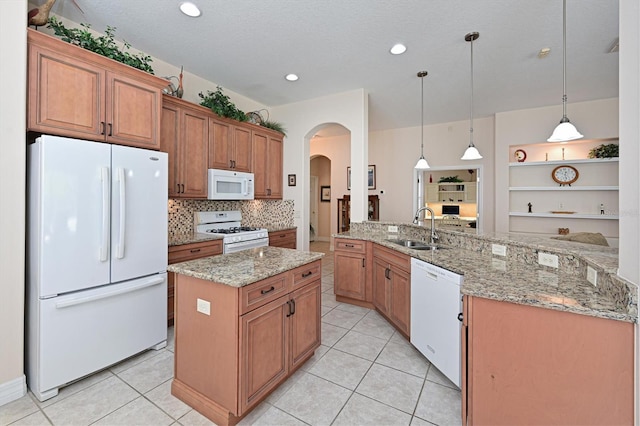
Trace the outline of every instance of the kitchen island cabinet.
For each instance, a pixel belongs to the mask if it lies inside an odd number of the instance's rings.
[[[160,146],[159,140],[162,99],[161,90],[168,84],[165,80],[34,30],[28,28],[28,99],[27,130],[42,133],[118,144],[158,150]]]
[[[377,310],[384,316],[409,340],[410,331],[411,305],[410,292],[411,288],[410,277],[410,258],[406,255],[376,244],[373,244],[373,303]]]
[[[221,254],[223,253],[222,240],[213,240],[180,245],[172,246],[168,247],[168,265],[172,264]],[[167,321],[169,326],[174,325],[174,298],[175,274],[170,271],[167,275]]]
[[[235,424],[308,359],[320,345],[321,254],[273,247],[265,247],[171,265],[168,270],[176,273],[175,367],[171,393],[216,423],[222,425]]]
[[[160,144],[161,150],[169,154],[169,180],[168,185],[170,198],[207,199],[207,160],[209,140],[209,112],[204,108],[168,95],[164,95],[162,110],[162,126]]]
[[[632,424],[634,417],[633,389],[634,385],[634,325],[630,323],[475,297],[464,296],[464,316],[462,331],[462,378],[463,424],[484,424],[501,425],[524,424]]]

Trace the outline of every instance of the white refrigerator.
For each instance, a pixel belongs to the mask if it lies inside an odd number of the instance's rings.
[[[28,190],[26,331],[28,387],[41,402],[58,394],[59,387],[150,348],[159,349],[166,346],[167,326],[167,203],[168,199],[167,154],[155,151],[52,136],[42,136],[28,147]]]

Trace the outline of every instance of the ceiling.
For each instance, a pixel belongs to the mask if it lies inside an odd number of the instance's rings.
[[[379,130],[420,125],[420,80],[415,73],[425,69],[429,73],[424,82],[424,123],[428,124],[468,119],[470,102],[470,44],[464,41],[465,34],[477,30],[481,36],[474,44],[474,118],[489,116],[497,112],[562,104],[562,0],[552,0],[191,0],[203,10],[200,18],[189,18],[178,10],[181,0],[74,0],[84,13],[80,13],[73,0],[58,0],[52,11],[74,21],[88,23],[96,30],[103,32],[107,25],[117,28],[115,35],[138,49],[245,96],[272,107],[362,88],[369,92],[369,130]],[[567,0],[567,92],[569,103],[618,96],[618,53],[608,53],[618,36],[618,0]],[[395,57],[388,49],[398,41],[408,46],[406,53]],[[552,50],[546,58],[538,59],[537,52],[546,46]],[[283,78],[292,71],[301,78],[292,84]],[[32,0],[38,5],[45,0]]]

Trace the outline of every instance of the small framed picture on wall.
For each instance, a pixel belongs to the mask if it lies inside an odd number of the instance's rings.
[[[330,186],[321,186],[321,192],[320,201],[323,202],[330,202],[331,197],[331,193]]]

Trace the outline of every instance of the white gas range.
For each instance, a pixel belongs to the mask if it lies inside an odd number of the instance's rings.
[[[261,228],[241,226],[242,215],[240,211],[207,211],[207,212],[194,212],[194,224],[196,233],[217,235],[223,237],[223,252],[224,254],[237,252],[243,250],[252,248],[268,246],[268,233],[267,229]]]

